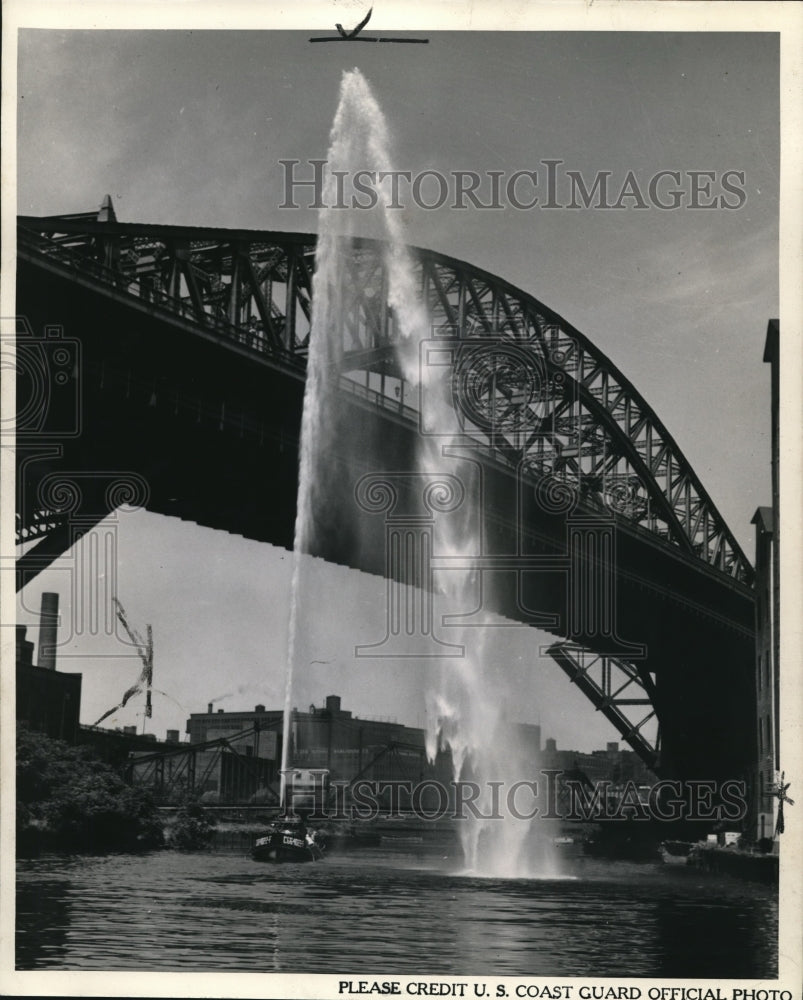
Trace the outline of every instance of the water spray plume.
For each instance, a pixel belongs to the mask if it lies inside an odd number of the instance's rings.
[[[332,473],[326,462],[332,430],[331,415],[335,409],[339,367],[350,286],[347,273],[353,217],[351,213],[323,207],[319,212],[312,316],[303,407],[291,595],[281,771],[281,800],[284,804],[286,789],[285,774],[289,762],[291,701],[296,664],[304,556],[310,552],[316,537],[316,512],[324,507]],[[323,205],[336,204],[336,172],[342,170],[353,172],[368,165],[377,171],[392,170],[387,129],[382,113],[362,74],[356,69],[343,73],[339,101],[329,138]],[[409,270],[398,221],[382,212],[385,235],[395,252],[388,254],[388,298],[391,305],[413,300]],[[412,323],[408,319],[401,333],[412,344],[426,332],[426,315],[421,308]]]
[[[444,665],[432,671],[426,696],[428,717],[427,752],[432,760],[440,747],[451,749],[455,780],[471,777],[481,790],[477,805],[482,814],[495,813],[497,818],[464,820],[459,824],[466,869],[474,874],[510,877],[555,875],[550,842],[536,823],[513,816],[514,804],[498,791],[535,773],[535,762],[516,744],[510,719],[518,704],[502,670],[492,662],[487,628],[453,623],[455,647],[463,647],[466,655],[440,661]],[[366,212],[320,208],[310,341],[304,400],[290,618],[282,764],[282,802],[285,795],[284,773],[289,762],[291,701],[298,646],[299,610],[303,600],[304,556],[314,549],[318,524],[332,479],[331,436],[338,426],[339,361],[349,336],[347,325],[352,282],[349,266],[355,220],[365,223]],[[419,387],[425,407],[437,427],[454,425],[449,377],[419,365],[420,343],[430,336],[430,326],[403,233],[401,214],[382,206],[370,211],[372,225],[378,227],[385,279],[384,294],[392,312],[397,366],[408,384]],[[331,130],[322,204],[337,204],[337,179],[363,170],[392,173],[390,134],[384,116],[364,76],[356,69],[343,73],[338,105]],[[480,495],[467,488],[466,501],[447,516],[436,518],[435,539],[439,555],[470,558],[480,550]],[[465,484],[476,483],[475,464],[441,436],[417,435],[416,471],[426,477],[450,474]],[[440,573],[438,604],[453,614],[475,606],[478,581],[470,570],[453,570]]]

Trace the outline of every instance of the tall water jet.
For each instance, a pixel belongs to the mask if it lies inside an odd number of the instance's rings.
[[[446,429],[454,425],[452,374],[421,364],[420,346],[430,335],[429,321],[405,241],[399,212],[381,204],[369,216],[380,242],[384,274],[383,293],[392,312],[396,367],[406,384],[418,389],[421,410],[435,426],[435,433],[417,435],[416,471],[432,483],[445,477],[461,484],[462,506],[437,520],[434,539],[439,555],[450,556],[460,568],[439,572],[436,587],[441,612],[450,611],[455,639],[449,638],[452,653],[462,648],[464,655],[444,660],[428,684],[428,753],[433,758],[439,745],[451,749],[456,780],[471,778],[479,789],[477,803],[486,820],[471,818],[460,825],[466,868],[480,875],[523,876],[554,874],[544,837],[539,840],[537,826],[521,818],[507,792],[513,784],[532,777],[535,763],[517,748],[510,719],[518,704],[499,664],[489,663],[488,623],[478,628],[476,622],[459,624],[482,582],[467,566],[479,551],[481,532],[481,497],[477,493],[476,454],[450,439]],[[304,556],[316,547],[335,473],[331,458],[333,435],[350,432],[339,424],[337,403],[343,351],[348,345],[353,275],[350,268],[354,222],[367,223],[367,213],[332,207],[320,208],[311,327],[302,424],[300,468],[295,535],[282,764],[283,776],[288,764],[290,716],[303,585]],[[331,131],[322,199],[323,206],[343,205],[341,180],[362,171],[393,174],[388,126],[363,75],[356,69],[343,74],[338,105]]]
[[[317,539],[321,511],[324,507],[334,471],[326,459],[336,424],[334,419],[345,331],[344,324],[351,287],[348,265],[354,219],[352,212],[323,207],[319,212],[312,313],[303,407],[291,595],[281,769],[281,801],[284,806],[290,741],[290,718],[303,584],[304,556],[310,552]],[[354,173],[370,164],[375,171],[390,170],[389,139],[384,117],[362,74],[356,69],[343,74],[338,105],[330,134],[322,200],[324,206],[338,204],[337,185],[338,172]],[[398,222],[383,211],[380,224],[387,242],[384,262],[388,273],[387,302],[403,316],[401,332],[406,341],[417,342],[427,329],[424,310],[412,304],[417,300]]]

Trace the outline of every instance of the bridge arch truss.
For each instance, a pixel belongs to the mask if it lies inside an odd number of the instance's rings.
[[[586,509],[598,510],[731,590],[751,597],[753,569],[711,498],[665,425],[624,374],[584,335],[534,297],[494,275],[439,253],[409,248],[415,285],[429,320],[426,341],[435,351],[452,351],[447,379],[458,423],[456,433],[471,440],[529,484],[555,484],[580,499]],[[310,234],[119,223],[108,200],[100,213],[18,219],[18,257],[127,305],[303,378],[312,323],[316,237]],[[341,245],[349,280],[339,327],[340,387],[400,420],[418,425],[426,405],[418,386],[405,378],[398,359],[401,319],[388,304],[388,271],[383,244],[358,238]],[[651,738],[656,701],[654,679],[643,664],[601,656],[570,641],[554,643],[549,654],[651,767],[659,766],[660,737]],[[18,543],[45,537],[63,524],[69,513],[52,506],[18,512]]]
[[[457,372],[453,378],[462,432],[490,446],[498,459],[536,480],[548,477],[568,486],[585,499],[745,588],[752,584],[753,569],[692,467],[660,419],[627,378],[589,339],[529,294],[469,264],[424,250],[409,251],[419,292],[429,318],[432,342],[455,342],[461,351],[486,351],[468,389]],[[300,370],[305,366],[312,318],[315,236],[307,234],[202,229],[117,223],[110,203],[98,214],[19,219],[19,253],[75,274],[113,293],[240,347]],[[411,420],[420,420],[421,396],[402,376],[393,350],[400,337],[398,320],[387,301],[387,275],[381,243],[355,238],[343,251],[350,282],[340,331],[344,388]],[[23,537],[38,526],[19,525]]]

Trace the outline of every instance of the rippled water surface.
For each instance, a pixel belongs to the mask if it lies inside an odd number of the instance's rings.
[[[19,862],[17,894],[17,967],[23,969],[120,970],[212,970],[400,974],[636,975],[662,977],[771,977],[776,974],[777,894],[772,888],[679,866],[592,860],[578,855],[566,860],[567,879],[538,881],[478,879],[461,873],[444,848],[385,844],[356,853],[333,856],[318,864],[275,866],[255,863],[243,852],[182,854],[164,851],[141,856],[47,857]]]

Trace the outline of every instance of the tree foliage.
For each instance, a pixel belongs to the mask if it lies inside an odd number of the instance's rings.
[[[181,851],[192,851],[206,848],[210,846],[214,838],[216,821],[208,813],[198,801],[187,801],[178,811],[175,822],[169,832],[169,845]]]
[[[160,845],[162,841],[162,826],[149,792],[128,786],[114,769],[96,757],[89,748],[72,746],[20,727],[17,736],[17,825],[18,845],[22,850],[43,847],[50,849],[85,852],[143,849]]]

